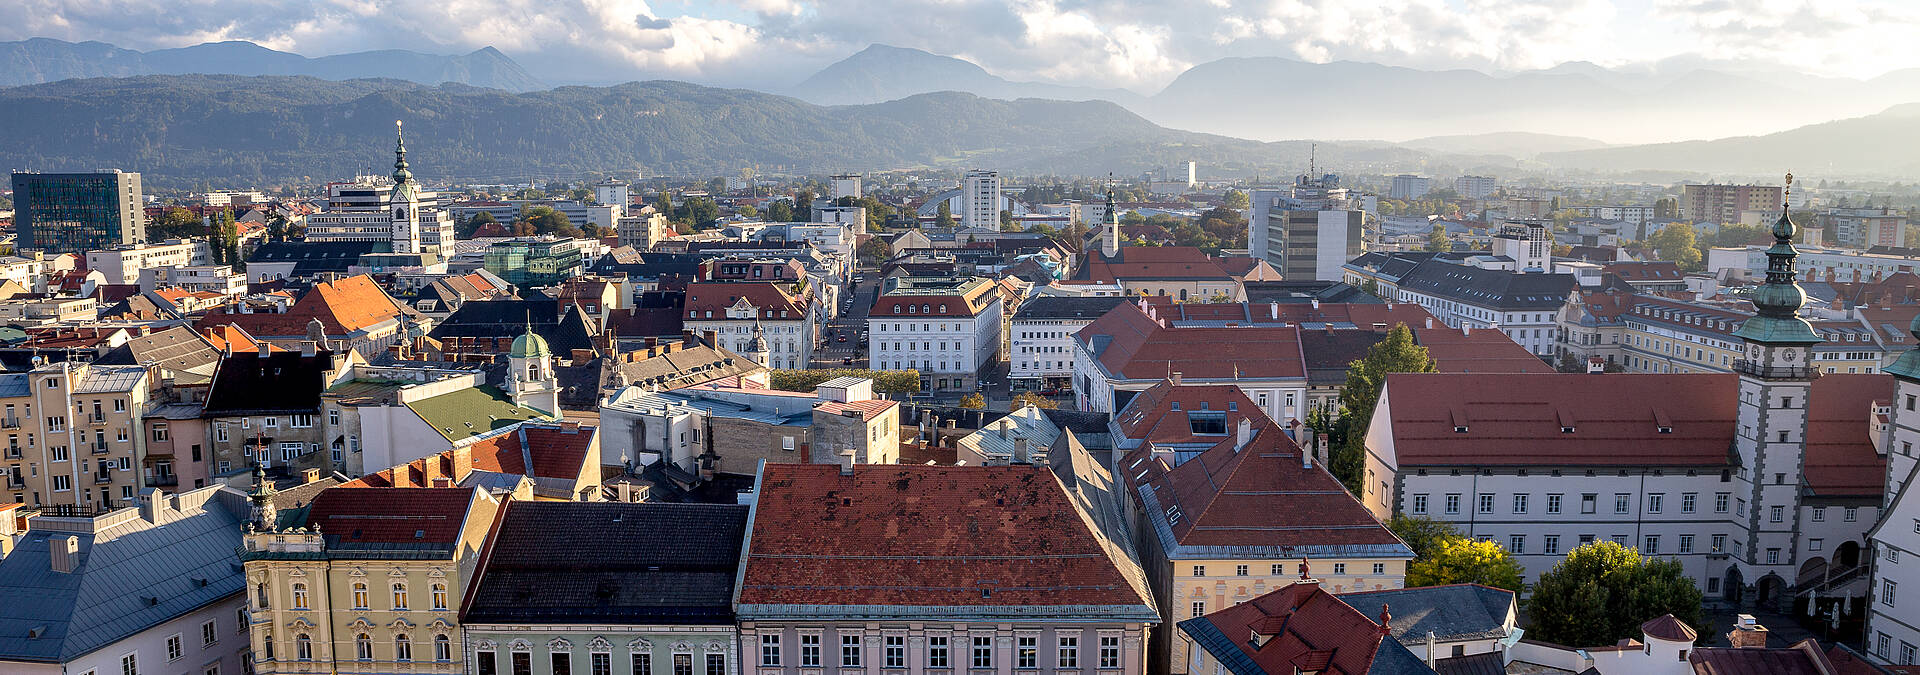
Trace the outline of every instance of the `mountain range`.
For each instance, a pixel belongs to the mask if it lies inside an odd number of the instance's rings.
[[[391,78],[427,84],[454,83],[519,92],[543,89],[544,85],[511,59],[489,46],[464,55],[435,55],[403,50],[380,50],[311,58],[242,41],[206,43],[188,47],[140,52],[100,42],[73,43],[44,37],[12,42],[0,42],[0,86],[35,84],[78,78],[119,77],[158,74],[211,74],[307,76],[330,80],[369,78]]]
[[[1007,80],[968,61],[918,50],[875,45],[820,70],[790,93],[821,104],[869,103],[921,92],[950,90],[997,98],[1027,97],[1115,102],[1162,126],[1254,139],[1408,139],[1510,132],[1600,138],[1617,143],[1642,143],[1769,133],[1809,124],[1872,114],[1898,104],[1920,101],[1920,69],[1897,70],[1869,80],[1824,77],[1739,63],[1675,59],[1644,68],[1610,69],[1589,63],[1570,63],[1543,70],[1496,74],[1470,70],[1433,71],[1350,61],[1315,63],[1275,57],[1226,58],[1194,65],[1154,94]]]

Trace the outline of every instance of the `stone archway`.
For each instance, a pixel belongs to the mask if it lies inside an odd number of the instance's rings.
[[[1723,599],[1737,606],[1743,600],[1744,582],[1743,576],[1737,565],[1728,568],[1722,581],[1722,589]]]
[[[1787,585],[1784,579],[1773,573],[1768,573],[1756,582],[1755,605],[1764,608],[1773,608],[1782,601],[1782,596],[1786,594]]]
[[[1842,543],[1835,549],[1834,564],[1836,570],[1849,569],[1860,564],[1861,547],[1859,543],[1851,540]]]

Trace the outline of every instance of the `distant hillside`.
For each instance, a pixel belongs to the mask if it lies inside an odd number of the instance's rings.
[[[413,171],[427,180],[505,179],[643,170],[648,174],[727,175],[747,166],[804,171],[925,167],[992,167],[1005,170],[1124,175],[1193,159],[1212,175],[1291,175],[1305,164],[1308,143],[1258,143],[1161,128],[1109,102],[999,101],[951,92],[919,95],[881,104],[822,107],[781,96],[660,81],[604,87],[571,87],[521,94],[449,84],[431,87],[394,80],[327,81],[309,78],[191,75],[76,80],[0,89],[0,165],[52,171],[114,167],[143,172],[153,185],[210,182],[241,185],[326,180],[389,164],[393,119],[405,119]],[[1405,149],[1321,144],[1320,160],[1351,166],[1422,159]]]
[[[1519,132],[1503,132],[1482,134],[1428,137],[1410,140],[1399,144],[1404,147],[1446,154],[1481,155],[1501,155],[1524,159],[1531,158],[1541,153],[1591,149],[1609,147],[1607,143],[1590,138]]]
[[[1790,170],[1829,175],[1884,176],[1907,179],[1920,169],[1920,158],[1910,150],[1920,144],[1920,103],[1896,106],[1878,114],[1811,125],[1767,135],[1724,138],[1716,140],[1657,144],[1541,154],[1540,160],[1561,167],[1616,171],[1644,169],[1688,170],[1713,173],[1764,174]]]
[[[443,56],[400,50],[369,51],[314,58],[274,50],[244,41],[209,43],[181,48],[139,52],[99,42],[72,43],[43,37],[16,42],[0,42],[0,86],[35,84],[77,78],[120,77],[156,74],[215,74],[307,76],[331,80],[370,78],[391,78],[432,85],[449,82],[514,91],[532,91],[544,86],[507,56],[489,46],[465,55]]]
[[[916,94],[943,91],[956,91],[996,99],[1041,98],[1078,101],[1104,100],[1125,104],[1136,102],[1141,97],[1123,90],[1064,86],[1041,83],[1012,81],[993,75],[973,62],[913,49],[874,44],[847,58],[830,65],[803,81],[793,92],[797,98],[824,105],[863,104],[889,101]]]

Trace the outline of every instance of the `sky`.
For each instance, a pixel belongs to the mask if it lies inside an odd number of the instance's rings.
[[[493,45],[548,83],[601,83],[660,78],[781,91],[830,63],[876,42],[965,58],[1007,79],[1125,88],[1149,95],[1191,66],[1227,56],[1277,56],[1311,61],[1356,60],[1428,69],[1467,68],[1498,73],[1545,68],[1576,60],[1631,70],[1661,62],[1733,61],[1858,79],[1920,64],[1920,4],[1905,0],[898,0],[10,0],[9,21],[0,22],[0,41],[45,37],[74,41],[96,40],[143,51],[222,40],[244,40],[309,56],[395,48],[454,54]]]

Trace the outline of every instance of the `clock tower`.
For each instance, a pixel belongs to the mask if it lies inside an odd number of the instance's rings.
[[[1751,299],[1757,312],[1733,334],[1743,342],[1741,357],[1733,364],[1739,378],[1738,428],[1736,434],[1735,495],[1744,495],[1750,507],[1744,515],[1736,513],[1735,549],[1730,552],[1733,563],[1743,569],[1742,579],[1755,585],[1763,602],[1791,603],[1786,591],[1796,577],[1801,552],[1796,549],[1805,457],[1808,401],[1813,380],[1819,375],[1811,363],[1812,347],[1822,341],[1809,323],[1798,315],[1807,295],[1796,283],[1794,236],[1798,230],[1784,208],[1772,231],[1776,243],[1766,251],[1768,262],[1764,284],[1754,290]],[[1790,194],[1792,177],[1788,173],[1786,192]]]
[[[401,132],[401,121],[396,120],[396,159],[392,176],[394,184],[389,200],[389,211],[391,218],[390,238],[394,253],[421,253],[421,224],[418,186],[408,168],[404,138]]]

